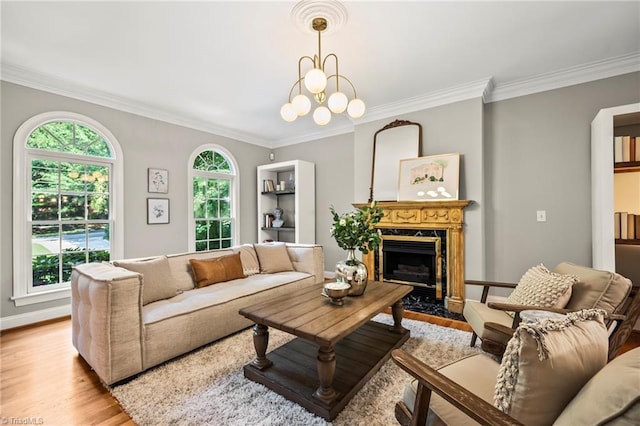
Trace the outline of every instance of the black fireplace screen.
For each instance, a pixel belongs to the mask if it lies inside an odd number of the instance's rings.
[[[436,243],[432,241],[410,241],[404,240],[398,241],[385,239],[383,243],[382,252],[382,263],[383,279],[386,280],[420,285],[435,286],[437,279],[437,268],[438,254],[436,248]]]

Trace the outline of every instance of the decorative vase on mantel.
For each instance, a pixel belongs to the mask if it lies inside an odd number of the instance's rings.
[[[351,285],[348,296],[359,296],[363,294],[366,288],[368,277],[368,271],[366,265],[355,257],[355,248],[351,248],[347,250],[348,256],[346,260],[339,261],[336,265],[336,281],[343,283],[347,283]]]

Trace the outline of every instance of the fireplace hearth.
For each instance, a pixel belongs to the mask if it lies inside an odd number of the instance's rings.
[[[403,302],[405,311],[409,311],[427,314],[460,321],[466,321],[464,317],[460,314],[452,312],[445,308],[442,300],[436,300],[430,289],[419,287],[414,287],[414,290],[409,294],[403,298]]]

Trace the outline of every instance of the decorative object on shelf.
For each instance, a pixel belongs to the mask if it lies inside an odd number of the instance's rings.
[[[329,298],[332,304],[340,306],[344,305],[344,298],[348,295],[351,285],[347,283],[341,282],[329,282],[324,284],[323,289],[322,295]]]
[[[263,192],[274,192],[275,190],[275,188],[273,180],[269,179],[265,179],[264,181],[263,179]]]
[[[168,170],[152,168],[148,168],[148,193],[168,193]]]
[[[169,199],[165,198],[147,198],[147,224],[169,224]]]
[[[268,213],[264,215],[264,228],[270,228],[273,226],[274,216],[273,214]]]
[[[458,200],[459,170],[459,153],[446,154],[407,159],[400,161],[398,196],[398,201],[418,201],[441,200]]]
[[[368,271],[366,265],[356,258],[354,250],[359,250],[364,254],[377,249],[381,240],[380,234],[375,226],[383,218],[383,212],[381,208],[377,207],[375,202],[371,202],[371,204],[340,216],[332,206],[330,210],[333,217],[333,225],[331,229],[331,234],[335,239],[339,247],[348,251],[348,256],[346,260],[339,261],[336,265],[337,282],[351,284],[350,296],[358,296],[364,293],[368,279]]]
[[[309,113],[311,109],[311,102],[308,96],[303,93],[303,85],[318,105],[313,112],[314,122],[319,125],[325,125],[329,123],[333,114],[341,114],[346,110],[348,115],[353,118],[360,118],[365,113],[365,104],[357,95],[354,85],[348,78],[340,74],[338,68],[338,57],[333,53],[329,54],[323,58],[321,50],[321,35],[329,26],[329,21],[336,29],[341,22],[346,22],[346,10],[342,4],[337,1],[300,1],[292,11],[292,16],[295,21],[300,22],[306,30],[311,29],[317,33],[318,39],[318,50],[317,55],[300,57],[298,61],[298,78],[290,90],[288,101],[281,108],[280,112],[283,119],[288,122],[292,122],[299,116],[303,116]],[[353,93],[353,98],[349,101],[347,95],[340,90],[340,84],[341,80],[349,84]],[[313,67],[303,75],[302,70],[303,62],[309,60]],[[333,93],[329,94],[329,82],[332,78],[335,82],[335,87]],[[328,71],[328,58],[332,58],[333,70]],[[296,87],[298,94],[292,98]]]
[[[274,215],[274,219],[272,222],[272,226],[276,228],[281,228],[284,224],[284,220],[282,219],[283,213],[283,209],[277,206],[274,210],[273,217]]]
[[[293,173],[289,173],[288,183],[287,186],[287,190],[293,191],[294,189],[295,191],[295,180],[294,175]]]

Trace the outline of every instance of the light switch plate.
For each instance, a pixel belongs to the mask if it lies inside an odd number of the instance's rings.
[[[538,222],[546,222],[546,210],[538,210],[536,213]]]

